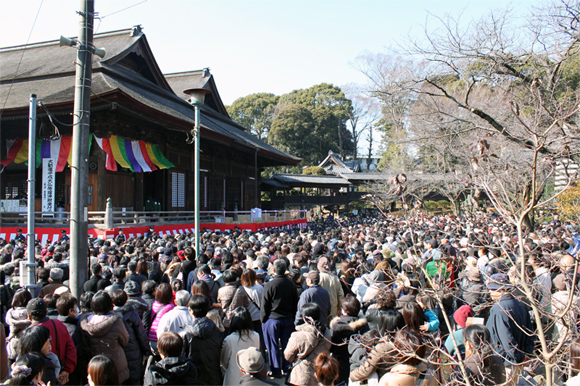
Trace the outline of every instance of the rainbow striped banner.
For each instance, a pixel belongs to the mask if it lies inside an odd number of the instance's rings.
[[[148,144],[142,141],[135,141],[114,136],[107,138],[99,138],[95,137],[96,142],[107,155],[106,170],[116,171],[117,167],[116,163],[134,172],[149,172],[161,169],[168,169],[175,166],[166,159],[160,150],[157,145]]]
[[[117,164],[134,172],[150,172],[160,169],[168,169],[175,166],[166,159],[157,145],[148,144],[142,141],[136,141],[112,136],[108,138],[102,138],[94,137],[98,145],[106,154],[106,169],[112,171],[118,171]],[[67,164],[72,166],[71,136],[63,136],[56,140],[50,141],[38,139],[35,146],[36,154],[36,167],[40,166],[43,158],[52,158],[57,159],[56,172],[62,172]],[[6,166],[12,162],[19,164],[28,161],[28,140],[24,139],[6,140],[7,152],[7,157],[0,161],[0,165]],[[91,134],[89,141],[89,152],[93,135]]]

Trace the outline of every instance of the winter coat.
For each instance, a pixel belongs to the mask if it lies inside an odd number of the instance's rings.
[[[134,311],[139,315],[140,319],[143,319],[144,314],[150,307],[142,298],[138,297],[129,297],[125,305],[133,307]]]
[[[16,307],[18,308],[9,309],[6,315],[6,321],[10,329],[9,335],[6,340],[7,344],[8,358],[13,361],[15,361],[19,353],[19,343],[24,331],[31,323],[27,316],[28,315],[25,307]],[[4,327],[0,325],[0,329]]]
[[[69,373],[72,373],[76,367],[77,363],[77,353],[76,348],[66,326],[60,321],[46,317],[31,324],[31,326],[36,325],[42,325],[48,328],[52,339],[51,344],[53,353],[57,355],[63,365],[61,370]]]
[[[125,304],[125,306],[115,309],[114,311],[122,315],[122,319],[129,336],[128,342],[124,349],[125,354],[130,373],[129,379],[135,380],[139,380],[142,378],[143,370],[143,357],[149,350],[149,341],[141,320],[132,306]]]
[[[330,296],[331,309],[329,319],[331,319],[337,315],[340,308],[340,303],[344,295],[341,283],[339,278],[335,275],[329,274],[331,273],[320,272],[320,281],[319,285],[328,291]]]
[[[144,386],[171,385],[195,385],[197,378],[197,369],[191,360],[183,356],[175,357],[167,357],[158,362],[153,363],[153,355],[148,360],[148,361],[144,379]]]
[[[222,334],[213,322],[206,317],[194,319],[192,325],[188,325],[181,334],[184,341],[183,351],[183,355],[192,360],[196,367],[203,370],[198,375],[197,385],[217,385],[221,384],[220,360],[221,348],[223,339]]]
[[[142,319],[145,330],[148,335],[150,330],[152,320],[151,319],[152,313],[151,309],[153,304],[155,301],[154,296],[147,294],[142,295],[142,300],[147,304],[148,308],[144,310]]]
[[[239,385],[242,374],[237,364],[237,358],[236,356],[239,351],[252,347],[260,349],[260,338],[258,333],[254,331],[251,331],[249,336],[245,336],[240,340],[240,334],[237,332],[231,334],[224,339],[220,357],[220,363],[225,372],[223,384],[224,386],[231,385]]]
[[[400,363],[393,366],[390,371],[382,376],[379,381],[379,386],[435,386],[438,384],[435,378],[427,374],[428,369],[424,363],[421,363],[417,366],[413,366]]]
[[[151,313],[151,323],[150,328],[148,334],[148,339],[151,341],[157,341],[157,334],[156,334],[159,323],[162,317],[168,312],[172,310],[176,306],[172,303],[164,304],[155,301],[152,306]]]
[[[432,310],[425,310],[424,313],[428,321],[427,322],[429,328],[428,332],[434,332],[438,330],[440,322],[436,311]]]
[[[483,361],[479,353],[474,353],[464,360],[464,365],[471,385],[481,385],[490,386],[503,384],[505,381],[505,368],[503,360],[498,356],[494,354],[492,367],[488,369],[484,369]],[[457,365],[451,376],[451,385],[463,385],[466,383],[462,372]]]
[[[301,294],[299,298],[295,320],[295,325],[298,325],[302,323],[302,316],[301,309],[304,304],[309,303],[317,303],[321,311],[320,316],[320,323],[325,326],[328,326],[328,317],[330,313],[330,296],[327,290],[322,287],[318,285],[308,287],[308,288]]]
[[[315,376],[315,372],[314,361],[320,353],[329,351],[331,346],[330,340],[331,336],[331,329],[325,329],[324,337],[320,337],[315,327],[310,324],[306,323],[297,327],[295,332],[292,333],[284,352],[284,356],[287,361],[293,364],[292,370],[288,379],[288,383],[295,385],[307,385],[316,386],[318,383]]]
[[[363,334],[370,330],[366,319],[349,316],[341,316],[333,319],[330,323],[330,327],[332,332],[331,339],[332,343],[337,345],[331,346],[331,354],[338,360],[340,368],[339,377],[335,383],[346,382],[348,383],[348,379],[350,371],[349,362],[350,357],[347,345],[352,335],[359,334]]]
[[[272,385],[274,386],[279,385],[273,381],[263,380],[255,377],[249,374],[242,374],[240,380],[240,385],[249,386],[265,386]]]
[[[231,323],[231,319],[233,316],[233,312],[237,307],[242,306],[247,309],[250,303],[250,301],[243,287],[239,285],[235,284],[226,285],[218,290],[218,301],[221,305],[223,311],[225,315],[223,321],[224,327],[229,328]]]
[[[88,291],[95,292],[95,293],[99,290],[104,290],[107,286],[111,285],[110,281],[106,279],[99,275],[93,275],[91,278],[84,283],[83,288],[85,292],[90,292]]]
[[[77,351],[77,365],[72,375],[71,373],[71,384],[76,384],[76,380],[84,380],[87,375],[87,367],[89,362],[93,355],[88,344],[88,339],[85,332],[80,328],[78,319],[74,317],[64,316],[59,315],[58,318],[66,327],[72,339]]]
[[[129,379],[130,374],[125,353],[123,349],[129,343],[129,335],[120,314],[109,314],[107,315],[91,315],[81,321],[81,328],[88,333],[89,339],[89,344],[94,355],[102,354],[107,356],[116,364],[120,383],[124,382],[125,380]]]
[[[351,365],[350,381],[360,381],[368,379],[371,374],[376,371],[379,377],[380,377],[394,365],[397,361],[396,354],[396,350],[391,342],[384,340],[380,340],[379,343],[374,346],[369,354],[364,358],[359,366],[353,370]]]
[[[491,308],[489,317],[486,326],[490,332],[493,344],[497,354],[505,359],[505,364],[510,365],[522,363],[526,355],[533,353],[534,345],[534,332],[530,316],[524,305],[510,294],[504,294]]]

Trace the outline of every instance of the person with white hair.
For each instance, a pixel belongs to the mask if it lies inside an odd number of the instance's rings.
[[[180,333],[185,326],[192,324],[193,320],[189,312],[188,306],[191,295],[187,290],[179,290],[175,295],[175,300],[174,300],[176,307],[165,314],[161,319],[158,326],[157,333],[158,338],[165,332],[172,331],[170,332]]]
[[[53,294],[57,288],[62,287],[67,287],[62,283],[64,272],[61,268],[52,268],[50,271],[49,284],[42,288],[38,296],[39,298],[43,298],[44,296],[49,294]]]

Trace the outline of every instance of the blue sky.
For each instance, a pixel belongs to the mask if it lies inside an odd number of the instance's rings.
[[[130,27],[141,23],[162,71],[166,73],[210,67],[225,104],[231,104],[235,99],[257,92],[270,92],[278,95],[324,82],[340,85],[365,82],[365,77],[352,67],[352,62],[364,51],[379,52],[404,40],[407,35],[418,36],[430,13],[440,16],[462,12],[466,22],[487,12],[491,9],[511,6],[516,14],[525,15],[531,5],[541,3],[537,0],[501,1],[497,0],[473,1],[410,1],[368,1],[362,0],[340,1],[321,0],[301,1],[276,0],[248,1],[148,0],[140,4],[141,0],[95,0],[95,9],[101,18],[94,23],[98,33]],[[77,36],[79,0],[20,0],[3,2],[0,17],[0,47],[25,44],[40,6],[40,12],[30,38],[30,42],[58,39],[60,35]]]

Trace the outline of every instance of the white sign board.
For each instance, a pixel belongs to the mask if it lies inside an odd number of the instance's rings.
[[[55,172],[57,160],[52,158],[44,158],[42,168],[43,166],[42,193],[42,212],[54,212],[55,194]]]
[[[26,212],[27,210],[27,200],[14,199],[11,199],[7,200],[1,200],[0,205],[0,212],[15,213],[22,212]]]

